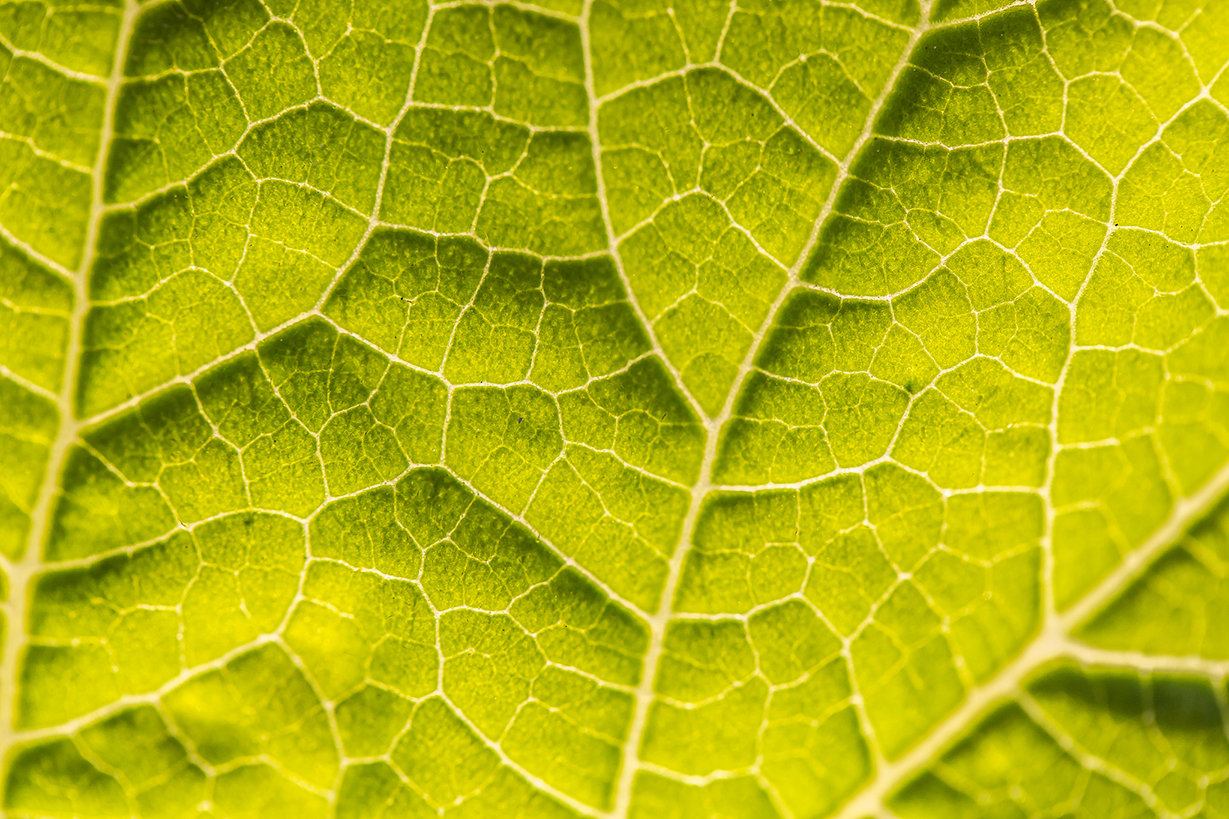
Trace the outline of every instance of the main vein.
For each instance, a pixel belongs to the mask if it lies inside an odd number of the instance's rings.
[[[28,629],[29,587],[40,565],[42,549],[51,519],[51,510],[62,470],[71,447],[83,425],[76,417],[74,404],[84,322],[89,307],[88,274],[95,259],[98,233],[104,213],[105,168],[114,129],[114,117],[129,45],[140,6],[138,0],[125,0],[113,63],[107,80],[99,143],[92,171],[91,203],[81,262],[72,277],[73,307],[69,323],[62,382],[56,401],[60,420],[56,437],[50,448],[40,491],[31,514],[30,532],[24,552],[16,559],[2,563],[9,580],[9,597],[2,605],[5,630],[0,663],[0,762],[7,762],[9,753],[19,734],[15,729],[19,694],[21,661]]]
[[[874,124],[920,39],[930,28],[931,0],[922,0],[919,19],[882,89],[869,110],[858,138],[838,164],[833,182],[805,246],[788,272],[787,281],[773,301],[745,356],[719,413],[711,417],[696,408],[706,430],[706,447],[698,479],[691,492],[691,498],[678,541],[669,561],[669,569],[659,609],[649,620],[651,633],[640,682],[636,692],[636,706],[625,745],[613,812],[615,816],[626,817],[629,813],[635,776],[639,767],[639,754],[654,696],[654,681],[663,650],[666,629],[673,614],[673,601],[700,510],[707,495],[713,487],[711,479],[721,429],[731,417],[736,400],[753,369],[754,363],[782,305],[798,284],[800,274],[820,237],[823,226],[832,212],[842,187],[849,176],[854,161],[873,134]],[[646,321],[646,329],[652,334],[652,327]]]

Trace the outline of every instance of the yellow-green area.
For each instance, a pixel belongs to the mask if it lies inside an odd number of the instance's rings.
[[[12,819],[445,819],[611,817],[639,819],[862,819],[862,809],[901,819],[1229,819],[1229,500],[1229,293],[1229,2],[1225,0],[495,0],[0,0],[0,809]]]

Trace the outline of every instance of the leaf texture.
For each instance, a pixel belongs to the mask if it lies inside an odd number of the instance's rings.
[[[1227,0],[556,0],[480,3],[415,0],[0,0],[0,564],[4,577],[0,713],[4,814],[13,817],[392,819],[408,817],[934,818],[1229,817],[1229,504],[1229,123]]]

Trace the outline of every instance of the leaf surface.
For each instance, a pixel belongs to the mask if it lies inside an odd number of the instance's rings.
[[[4,812],[11,817],[550,817],[1229,817],[1226,664],[1229,654],[1229,315],[1229,7],[1222,3],[737,0],[563,0],[494,4],[315,0],[105,0],[89,5],[0,0],[0,563],[5,576],[0,712]]]

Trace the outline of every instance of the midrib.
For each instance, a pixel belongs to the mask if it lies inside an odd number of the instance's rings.
[[[137,0],[125,0],[113,64],[105,86],[105,99],[97,153],[92,170],[91,203],[81,261],[72,278],[73,307],[69,323],[62,384],[57,396],[60,423],[48,456],[44,478],[31,517],[30,533],[22,556],[14,561],[5,561],[2,566],[8,578],[9,597],[0,607],[4,614],[3,646],[0,650],[0,772],[6,777],[0,784],[0,794],[7,788],[7,768],[12,747],[20,736],[16,729],[20,663],[28,632],[29,585],[40,564],[42,549],[50,524],[52,504],[67,455],[83,424],[75,416],[74,398],[80,360],[82,331],[89,304],[87,278],[95,257],[99,226],[104,214],[105,165],[113,135],[114,116],[130,40],[140,6]]]
[[[663,648],[666,629],[673,615],[673,601],[685,558],[690,548],[697,518],[704,500],[713,487],[711,479],[720,430],[731,417],[735,402],[753,368],[754,363],[782,305],[799,283],[799,276],[818,240],[824,223],[832,212],[841,188],[849,176],[853,162],[873,135],[873,126],[922,36],[930,29],[930,13],[933,0],[922,0],[919,19],[881,91],[871,106],[860,134],[840,163],[830,189],[805,245],[789,271],[787,281],[773,301],[742,363],[720,411],[716,416],[708,416],[676,377],[677,385],[705,426],[706,444],[698,480],[691,490],[691,498],[679,539],[671,556],[668,574],[658,611],[649,619],[650,641],[636,695],[636,706],[623,753],[623,758],[612,816],[625,817],[629,815],[634,778],[639,769],[639,752],[654,696],[653,686]],[[645,328],[659,349],[651,323],[644,321]],[[628,287],[628,298],[635,301],[634,291]]]

